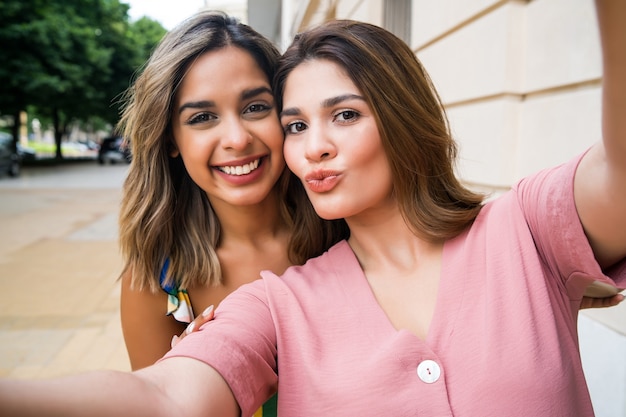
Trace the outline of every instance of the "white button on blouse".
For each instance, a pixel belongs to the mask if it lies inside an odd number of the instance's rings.
[[[429,384],[435,382],[439,379],[441,372],[439,365],[433,360],[424,360],[418,365],[417,370],[417,374],[420,379],[424,382]]]

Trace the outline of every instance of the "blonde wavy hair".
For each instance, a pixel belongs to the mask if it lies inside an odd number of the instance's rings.
[[[174,281],[183,288],[199,285],[214,285],[220,282],[222,274],[216,250],[220,242],[220,223],[212,209],[205,192],[194,183],[187,173],[180,157],[170,157],[174,141],[170,121],[175,93],[191,63],[203,53],[232,45],[248,52],[271,81],[280,55],[276,47],[268,40],[248,26],[221,12],[200,12],[182,23],[163,37],[131,88],[126,92],[124,110],[118,127],[131,147],[132,161],[124,185],[119,224],[121,250],[125,263],[122,273],[132,272],[132,287],[154,291],[159,290],[159,277],[166,258],[170,260],[166,281]],[[290,226],[293,209],[286,199],[286,189],[291,176],[286,168],[276,186],[282,201],[281,214]]]

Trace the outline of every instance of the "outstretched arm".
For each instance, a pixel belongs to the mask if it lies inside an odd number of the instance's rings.
[[[604,269],[626,257],[626,0],[595,0],[603,57],[602,114],[602,142],[591,149],[580,163],[575,180],[575,202],[583,226],[598,261]]]
[[[20,416],[62,416],[66,417],[79,416],[116,416],[120,415],[157,417],[178,415],[191,416],[240,416],[240,411],[232,393],[223,378],[211,367],[199,361],[188,358],[170,358],[149,367],[133,373],[110,371],[93,372],[69,377],[47,380],[32,381],[0,380],[0,415],[9,417]]]

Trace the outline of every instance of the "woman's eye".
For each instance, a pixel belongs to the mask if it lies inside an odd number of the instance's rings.
[[[335,115],[335,119],[339,121],[345,122],[352,121],[358,118],[359,114],[359,113],[353,110],[344,110]]]
[[[201,123],[205,123],[213,120],[217,118],[213,115],[209,113],[200,113],[192,116],[186,123],[186,124],[191,125],[193,125]]]
[[[294,122],[287,124],[284,128],[285,134],[296,134],[305,130],[306,129],[306,125],[302,122]]]
[[[264,112],[271,109],[271,107],[266,104],[258,103],[257,103],[249,105],[244,112],[245,113],[253,113]]]

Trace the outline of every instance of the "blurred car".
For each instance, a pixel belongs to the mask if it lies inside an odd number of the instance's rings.
[[[2,175],[7,174],[12,177],[16,177],[19,176],[21,169],[21,159],[19,154],[13,147],[13,136],[4,132],[0,132],[0,172]]]
[[[100,149],[100,145],[99,145],[95,142],[91,140],[80,140],[77,142],[86,146],[88,150],[97,151]]]
[[[121,137],[107,137],[101,142],[98,154],[98,161],[100,164],[104,164],[108,162],[112,164],[119,162],[131,163],[131,155],[129,147],[124,143],[124,139]]]
[[[18,141],[17,146],[17,152],[20,158],[21,162],[27,162],[34,161],[37,159],[36,152],[34,149],[21,145]]]

